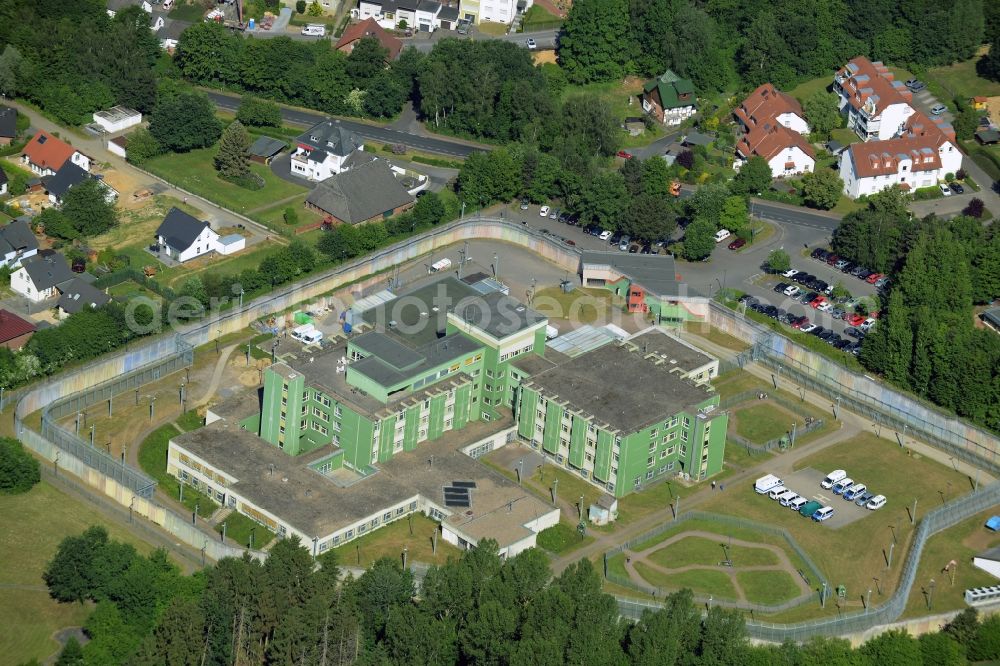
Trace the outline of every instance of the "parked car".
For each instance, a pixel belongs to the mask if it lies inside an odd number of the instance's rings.
[[[849,336],[859,339],[864,337],[864,333],[859,330],[858,328],[854,327],[849,327],[845,329],[844,333]]]
[[[825,489],[829,489],[838,482],[847,477],[847,472],[842,469],[837,469],[828,474],[820,483],[821,487]]]
[[[881,495],[876,495],[865,505],[867,509],[872,510],[876,510],[881,508],[885,505],[887,500],[885,496]]]
[[[542,217],[548,217],[550,211],[550,207],[546,205],[544,205],[540,208],[539,212],[539,216]]]
[[[926,88],[926,84],[923,82],[916,79],[911,79],[905,82],[905,86],[913,92],[917,92]]]
[[[800,511],[808,502],[807,498],[799,497],[792,500],[787,504],[789,508],[794,511]]]
[[[861,315],[856,313],[849,313],[844,317],[844,321],[850,326],[854,327],[858,326],[863,322],[865,318]]]
[[[800,330],[805,333],[810,333],[818,328],[817,324],[807,323],[800,327]]]
[[[823,507],[817,511],[811,516],[813,520],[818,522],[822,522],[829,519],[834,513],[833,507],[827,506]]]
[[[950,183],[950,188],[954,193],[959,194],[964,194],[964,188],[961,184],[957,183]]]
[[[861,323],[858,327],[860,330],[867,334],[871,329],[877,322],[877,320],[870,317]]]
[[[854,500],[856,505],[863,508],[874,495],[871,491],[866,490]]]
[[[609,230],[603,230],[598,237],[599,239],[603,241],[607,241],[613,234],[613,232]]]
[[[828,312],[833,309],[833,305],[829,301],[825,300],[815,307],[819,311],[824,312]]]
[[[846,477],[835,483],[832,487],[832,492],[837,495],[840,495],[853,485],[854,481],[850,477]]]
[[[564,238],[563,241],[566,244],[570,246],[574,246],[577,244],[572,239],[568,239]]]
[[[836,264],[836,262],[840,260],[840,257],[836,254],[831,253],[826,257],[825,261],[828,265],[832,266]]]
[[[817,309],[822,305],[827,302],[826,296],[821,295],[817,295],[809,304],[812,308]]]
[[[815,328],[808,332],[816,337],[820,336],[826,332],[826,328],[822,326],[816,326]]]
[[[947,111],[947,106],[943,104],[939,103],[931,107],[930,112],[933,115],[940,115]]]
[[[850,264],[849,260],[844,259],[840,259],[834,264],[834,268],[838,270],[842,270]]]
[[[856,483],[845,491],[843,494],[843,499],[850,501],[854,501],[857,497],[865,492],[867,488],[865,484],[861,483]]]
[[[772,290],[776,293],[783,293],[785,289],[789,288],[791,285],[783,282],[779,282]]]
[[[742,238],[738,238],[732,242],[728,245],[728,249],[735,251],[741,249],[746,245],[746,241]]]
[[[549,219],[554,220],[558,220],[560,212],[560,210],[558,209],[554,209],[548,215]]]
[[[792,501],[793,501],[801,497],[795,492],[790,490],[778,498],[779,503],[781,506],[788,507]]]
[[[800,273],[800,271],[795,269],[790,269],[782,274],[783,277],[788,278],[792,278],[796,275]]]
[[[807,517],[811,517],[817,511],[823,507],[822,503],[815,501],[808,501],[799,511],[800,515]]]
[[[526,199],[522,199],[520,203],[520,208],[521,210],[525,210],[529,208],[530,202]]]
[[[793,298],[799,294],[803,291],[798,286],[794,285],[790,285],[785,289],[783,291],[783,295]]]
[[[942,182],[939,186],[941,193],[946,197],[951,196],[952,192],[948,185]]]
[[[633,155],[626,151],[622,150],[617,152],[617,157],[625,159],[632,159]]]
[[[796,329],[800,329],[810,324],[808,317],[804,316],[800,316],[791,321],[791,327]]]
[[[537,49],[537,44],[533,38],[530,38],[526,40],[526,48],[530,50],[534,50]]]
[[[825,261],[826,256],[830,253],[828,251],[822,248],[817,248],[812,251],[811,256],[813,258],[821,261]]]
[[[869,275],[865,278],[866,282],[873,284],[880,278],[885,277],[884,274],[876,272]]]

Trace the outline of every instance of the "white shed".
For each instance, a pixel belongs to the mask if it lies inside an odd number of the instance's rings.
[[[93,113],[94,122],[104,130],[109,133],[115,133],[140,124],[142,121],[142,113],[122,106],[116,106],[106,110]]]
[[[223,255],[229,255],[244,249],[246,238],[238,234],[229,234],[219,238],[217,242],[217,251]]]

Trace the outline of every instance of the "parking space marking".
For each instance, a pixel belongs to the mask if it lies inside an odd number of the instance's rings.
[[[814,494],[814,498],[823,502],[828,505],[832,500],[824,495],[820,493],[819,493],[815,495]]]

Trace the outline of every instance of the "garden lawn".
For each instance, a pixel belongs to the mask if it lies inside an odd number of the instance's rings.
[[[551,287],[538,290],[533,299],[531,305],[535,310],[553,319],[565,319],[584,324],[588,324],[600,321],[608,321],[611,309],[614,304],[613,294],[607,290],[578,288],[569,293],[564,293],[557,287]]]
[[[754,404],[733,410],[736,422],[736,433],[753,443],[760,445],[781,437],[790,431],[792,422],[799,418],[771,401],[766,403]]]
[[[725,558],[726,549],[722,547],[727,541],[722,537],[716,540],[697,536],[688,536],[647,556],[655,563],[668,568],[680,568],[688,565],[697,564],[709,566],[715,566]],[[737,567],[778,564],[778,559],[773,552],[760,548],[754,548],[738,545],[728,546],[729,557]]]
[[[548,29],[562,23],[562,19],[548,11],[542,6],[535,4],[528,8],[523,17],[522,22],[522,31],[525,32]]]
[[[254,163],[250,165],[252,172],[262,177],[265,183],[263,188],[255,191],[243,188],[219,178],[212,161],[218,149],[214,147],[194,150],[187,153],[171,153],[154,158],[144,165],[146,169],[177,186],[194,193],[238,213],[245,214],[263,208],[273,207],[281,201],[306,192],[306,188],[278,178],[266,166]]]
[[[792,89],[786,92],[801,102],[817,92],[827,90],[831,88],[833,81],[833,76],[830,74],[811,79],[804,82]]]
[[[929,83],[933,83],[950,93],[952,98],[963,98],[966,102],[970,98],[976,96],[995,96],[1000,95],[1000,82],[990,81],[979,76],[976,71],[976,65],[979,55],[969,60],[963,61],[949,66],[937,67],[929,69],[925,77]],[[953,99],[941,99],[940,102],[951,105]]]
[[[43,481],[26,494],[13,496],[0,495],[0,568],[0,585],[38,586],[40,589],[4,589],[0,597],[0,662],[12,664],[26,663],[35,658],[42,662],[59,648],[50,635],[63,628],[82,625],[93,606],[87,604],[60,604],[50,598],[41,575],[63,538],[81,533],[91,525],[104,525],[113,539],[130,543],[143,555],[153,548],[116,523],[109,520],[97,510]]]
[[[557,524],[538,533],[537,540],[537,546],[557,555],[573,550],[593,541],[593,537],[583,536],[574,528],[565,523],[557,523]]]
[[[799,595],[800,590],[790,574],[784,571],[737,571],[736,575],[738,583],[750,603],[766,605],[776,605],[795,598]]]
[[[175,20],[179,20],[191,22],[200,22],[204,19],[205,11],[201,3],[197,0],[191,0],[191,2],[179,2],[176,7],[169,12],[168,17]]]
[[[138,455],[138,462],[143,471],[158,482],[158,489],[177,500],[180,494],[178,480],[166,472],[167,451],[170,438],[182,434],[177,428],[169,423],[155,430],[141,443]],[[185,484],[183,498],[183,505],[193,512],[197,505],[200,516],[208,516],[217,504],[210,498]]]
[[[651,585],[659,588],[674,591],[689,587],[695,594],[733,600],[737,599],[737,595],[730,578],[724,572],[706,569],[696,569],[674,574],[665,574],[648,566],[641,562],[636,562],[635,567],[645,581]]]
[[[249,547],[251,531],[253,531],[253,540],[254,548],[259,549],[269,543],[275,538],[275,534],[265,526],[240,513],[234,511],[214,527],[217,533],[222,533],[222,525],[226,524],[226,536],[244,547]]]
[[[308,191],[291,201],[285,202],[272,207],[257,211],[250,215],[253,219],[280,234],[295,237],[294,231],[298,228],[321,221],[324,216],[316,211],[304,208],[304,203],[308,195]],[[293,208],[297,216],[297,223],[292,225],[287,224],[284,219],[284,213],[287,208]]]
[[[401,563],[404,546],[407,550],[408,563],[418,562],[430,564],[443,564],[451,557],[459,557],[462,551],[454,546],[447,543],[438,535],[437,544],[437,553],[433,554],[432,539],[433,535],[438,529],[438,523],[421,514],[410,514],[413,527],[411,536],[408,517],[400,518],[369,533],[334,549],[338,564],[343,566],[367,568],[377,560],[384,557],[392,558]]]

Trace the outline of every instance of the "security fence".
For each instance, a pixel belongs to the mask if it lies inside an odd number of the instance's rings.
[[[805,566],[806,571],[799,569],[797,572],[809,585],[820,589],[826,580],[815,563],[786,530],[753,521],[725,515],[692,511],[681,514],[673,522],[665,523],[606,552],[605,560],[621,553],[643,550],[646,543],[667,532],[680,528],[679,533],[683,531],[683,525],[689,521],[697,520],[716,524],[723,528],[729,528],[755,531],[782,539],[801,560]],[[695,599],[700,602],[768,613],[772,613],[790,609],[808,603],[812,596],[800,596],[782,603],[771,605],[740,603],[734,600],[719,599],[702,595],[695,595]],[[638,583],[629,578],[606,571],[606,578],[610,582],[648,594],[655,598],[663,598],[672,591]],[[726,534],[720,533],[720,538],[724,538]]]

